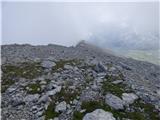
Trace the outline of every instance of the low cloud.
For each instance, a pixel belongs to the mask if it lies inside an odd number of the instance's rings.
[[[118,32],[122,33],[122,31],[118,31],[118,27],[126,28],[124,32],[129,33],[127,32],[131,31],[135,34],[143,36],[150,34],[154,36],[158,36],[159,33],[158,28],[159,16],[158,9],[159,5],[155,2],[127,3],[128,2],[122,3],[63,3],[39,2],[2,2],[2,44],[21,43],[19,44],[27,43],[36,45],[39,44],[49,44],[49,43],[69,46],[74,45],[81,40],[86,40],[97,43],[106,43],[103,37],[107,34],[114,34],[105,40],[112,39],[120,39],[115,37],[119,37],[121,36],[114,33],[119,34]],[[111,31],[107,31],[110,25]],[[158,42],[156,37],[155,39],[153,38],[154,41]],[[146,43],[144,37],[142,42]],[[99,38],[94,41],[95,37]],[[116,45],[121,43],[117,42]],[[95,42],[98,40],[100,42]]]

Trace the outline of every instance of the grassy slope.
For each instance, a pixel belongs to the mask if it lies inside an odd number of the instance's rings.
[[[159,51],[157,50],[126,50],[122,48],[114,48],[113,50],[116,55],[120,56],[124,56],[130,58],[131,58],[142,61],[146,61],[151,63],[160,65],[160,49]]]

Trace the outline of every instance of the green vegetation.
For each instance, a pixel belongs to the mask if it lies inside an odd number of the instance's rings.
[[[14,66],[16,65],[6,65],[2,66],[3,76],[7,78],[10,77],[22,77],[28,79],[32,79],[40,75],[41,74],[43,69],[42,68],[40,65],[40,63],[21,63],[21,64]]]
[[[74,91],[70,89],[66,88],[62,88],[62,90],[58,93],[57,93],[53,99],[55,100],[53,101],[60,101],[58,102],[66,101],[66,103],[70,103],[70,101],[74,101],[72,100],[76,99],[77,95],[79,95],[79,91],[76,90]]]
[[[103,109],[107,111],[111,111],[111,107],[110,107],[106,105],[105,105],[104,101],[83,101],[81,107],[81,109],[85,109],[86,111],[82,113],[79,111],[75,111],[73,115],[73,120],[82,120],[82,119],[86,113],[88,113],[92,112],[96,109]]]
[[[116,110],[107,105],[103,100],[101,101],[90,101],[82,102],[81,108],[87,110],[83,113],[76,111],[73,115],[73,120],[81,120],[86,113],[89,113],[95,110],[96,109],[102,109],[106,111],[111,112],[115,118],[121,120],[124,118],[135,120],[159,120],[160,116],[159,117],[158,112],[152,104],[146,103],[140,99],[136,101],[131,105],[129,106],[132,111],[128,111],[128,109],[126,108],[123,110]],[[123,84],[114,84],[112,83],[113,81],[118,79],[119,78],[123,79],[123,74],[119,74],[119,76],[114,76],[108,75],[107,74],[106,79],[103,83],[102,89],[104,94],[105,94],[108,92],[109,92],[117,96],[121,97],[122,93],[126,92],[130,92],[130,89],[126,86]]]
[[[27,86],[26,87],[27,93],[30,94],[34,94],[42,92],[41,91],[41,87],[39,83],[33,83],[35,84],[30,84]],[[27,89],[28,88],[30,89]]]
[[[148,118],[143,120],[159,120],[160,115],[159,117],[158,115],[158,111],[156,111],[154,105],[150,104],[151,103],[146,103],[143,101],[139,99],[139,100],[136,101],[130,106],[133,107],[137,112],[141,112],[141,114],[143,114],[145,118]],[[141,108],[141,111],[140,110]]]
[[[56,66],[55,66],[51,69],[54,71],[56,71],[61,68],[62,69],[63,69],[65,64],[71,65],[74,66],[80,63],[80,60],[73,59],[71,60],[60,60],[56,62]]]
[[[121,97],[122,93],[126,92],[125,91],[123,85],[115,84],[114,84],[110,82],[105,81],[104,83],[103,81],[103,85],[102,88],[104,92],[105,95],[108,91],[109,92],[117,96]]]
[[[54,119],[52,118],[58,117],[59,113],[55,112],[55,105],[52,101],[52,103],[50,103],[47,109],[44,113],[45,117],[45,120]]]
[[[106,65],[109,69],[114,66],[112,65],[114,64],[109,63],[107,63]]]
[[[75,111],[73,114],[73,120],[82,120],[84,115],[85,115],[85,114],[78,111]]]
[[[93,110],[100,108],[98,109],[103,108],[103,106],[102,102],[98,101],[84,101],[83,103],[82,101],[81,109],[85,109],[86,111],[83,113],[82,113],[79,111],[75,111],[73,114],[73,120],[82,120],[83,116],[87,113],[89,113],[93,111],[95,111]]]
[[[3,79],[3,78],[2,76],[1,89],[1,93],[5,92],[8,88],[10,86],[16,82],[10,79]]]
[[[94,111],[96,109],[104,108],[103,107],[103,103],[100,101],[86,101],[82,102],[81,108],[84,109],[86,109],[86,113]]]
[[[133,112],[130,112],[126,110],[122,111],[111,110],[112,114],[113,112],[114,117],[119,118],[121,120],[123,119],[121,118],[126,118],[134,120],[159,120],[158,111],[156,111],[154,106],[152,104],[146,103],[145,102],[141,100],[137,100],[136,102],[131,105],[130,106],[131,109],[133,109]]]
[[[93,76],[87,74],[86,76],[85,74],[85,82],[89,84],[90,82],[94,80]]]
[[[8,65],[3,65],[1,66],[2,72],[2,87],[1,92],[5,92],[7,88],[11,85],[15,83],[14,79],[20,77],[28,79],[32,79],[39,76],[41,74],[43,70],[41,66],[40,67],[40,63],[22,63],[17,65],[6,64]]]
[[[106,75],[105,79],[106,77],[106,79],[103,83],[102,89],[105,95],[108,91],[109,92],[120,97],[121,97],[122,93],[124,93],[125,92],[124,87],[125,89],[125,85],[123,84],[114,84],[112,83],[114,80],[123,79],[122,76],[124,75],[120,74],[119,76]]]
[[[104,103],[104,101],[90,101],[82,102],[81,108],[87,110],[83,113],[82,113],[79,111],[75,111],[73,115],[73,120],[82,120],[83,116],[87,113],[93,112],[94,110],[98,109],[102,109],[106,111],[111,112],[116,119],[122,120],[124,118],[135,120],[159,120],[158,112],[156,111],[155,110],[154,106],[148,103],[145,103],[141,100],[137,100],[135,103],[130,106],[133,111],[134,112],[130,112],[126,110],[128,109],[121,110],[117,110],[113,109],[109,106]]]
[[[116,76],[110,75],[106,75],[105,77],[108,82],[112,82],[116,80],[123,80],[124,78],[123,74],[121,73],[120,73]]]
[[[143,61],[147,61],[155,64],[160,64],[160,59],[158,55],[159,55],[159,51],[157,50],[130,50],[126,52],[125,51],[125,55],[128,57],[132,57],[131,58]]]

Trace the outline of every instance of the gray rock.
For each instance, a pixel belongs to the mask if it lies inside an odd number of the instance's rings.
[[[132,93],[123,93],[122,96],[122,98],[125,104],[130,104],[134,103],[134,101],[138,99],[138,96],[136,94]]]
[[[70,65],[64,65],[64,69],[72,69],[74,68]]]
[[[45,120],[45,116],[40,116],[42,117],[37,118],[37,120]]]
[[[10,87],[6,90],[10,93],[14,92],[17,88],[11,87]]]
[[[44,80],[43,80],[39,82],[41,83],[39,84],[44,85],[48,83]]]
[[[104,111],[105,110],[100,109],[96,109],[96,110],[90,113],[87,113],[83,118],[83,120],[117,120],[113,117],[112,113]]]
[[[124,100],[122,100],[118,97],[112,94],[107,94],[105,97],[105,103],[111,107],[117,110],[120,109],[124,109],[123,103],[124,105],[123,101]]]
[[[132,70],[132,68],[128,65],[124,63],[120,62],[121,67],[127,70]]]
[[[25,102],[35,102],[39,100],[37,99],[41,96],[39,94],[35,94],[33,95],[27,95],[24,99]]]
[[[67,105],[65,101],[64,101],[60,103],[56,106],[55,111],[58,112],[62,112],[66,111],[67,107]]]
[[[102,72],[106,72],[108,70],[107,66],[103,65],[100,61],[97,65],[96,63],[95,70],[95,71],[99,73]]]
[[[104,73],[98,73],[97,76],[101,78],[104,78],[106,75],[105,71]]]
[[[38,107],[39,106],[34,106],[30,109],[33,111],[36,111],[37,113]]]
[[[117,80],[112,82],[114,84],[119,84],[123,82],[123,80]]]
[[[48,102],[46,102],[44,106],[45,110],[47,110],[47,109],[50,104],[49,100]]]
[[[101,94],[100,93],[96,91],[93,91],[90,89],[85,91],[81,94],[80,99],[83,101],[88,101],[99,100],[101,98]],[[87,88],[86,87],[86,89],[87,89]]]
[[[157,90],[156,91],[157,95],[160,96],[160,89],[159,89]]]
[[[78,100],[74,99],[73,102],[73,103],[75,106],[78,102]]]
[[[112,72],[116,70],[116,68],[114,67],[112,67],[108,69],[110,70],[108,71]]]
[[[46,103],[48,100],[49,102],[49,98],[48,94],[46,94],[42,96],[41,97],[38,101],[38,103],[43,103],[41,102]]]
[[[60,120],[58,119],[60,118],[56,117],[52,120]]]
[[[16,107],[21,105],[25,105],[25,102],[23,100],[19,99],[12,100],[12,103],[11,103],[13,107]]]
[[[41,117],[43,115],[43,111],[38,111],[36,114],[36,116]]]
[[[55,62],[49,61],[43,61],[41,64],[42,67],[49,69],[55,66],[57,64]]]
[[[54,95],[59,92],[61,91],[61,86],[56,86],[56,88],[47,92],[47,94],[52,96],[53,95]]]

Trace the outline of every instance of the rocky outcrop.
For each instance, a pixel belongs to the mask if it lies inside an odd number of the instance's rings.
[[[117,110],[120,109],[124,109],[124,104],[123,100],[122,100],[118,97],[112,94],[107,94],[105,97],[105,103],[111,107]]]
[[[134,103],[134,101],[138,99],[138,96],[136,94],[132,93],[123,93],[122,96],[122,98],[125,104],[130,104]]]
[[[51,61],[46,61],[48,60],[44,61],[41,63],[42,67],[49,69],[55,66],[57,64]]]
[[[58,112],[62,112],[66,111],[67,107],[67,105],[65,101],[61,102],[56,106],[55,111]]]
[[[104,111],[105,110],[100,109],[96,109],[96,110],[90,113],[88,113],[84,116],[83,120],[117,120],[113,117],[112,113]]]
[[[70,120],[89,119],[89,118],[106,120],[113,119],[130,119],[135,120],[139,119],[146,120],[159,119],[160,103],[159,87],[160,67],[146,62],[142,62],[130,59],[114,56],[92,46],[91,46],[84,43],[75,47],[66,47],[54,45],[42,46],[20,45],[8,45],[2,46],[2,79],[1,83],[2,99],[2,119],[16,120],[20,119],[33,120],[56,119],[63,120]]]

